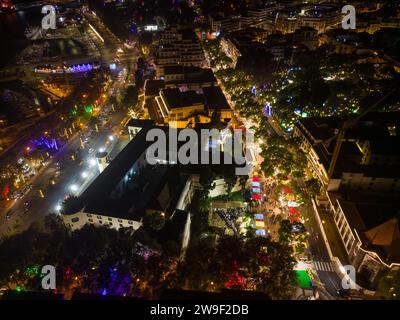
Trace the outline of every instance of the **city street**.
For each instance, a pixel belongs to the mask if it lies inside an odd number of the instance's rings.
[[[93,162],[95,153],[102,148],[110,152],[117,143],[119,139],[127,142],[128,137],[125,135],[119,136],[126,114],[126,110],[118,110],[110,115],[110,119],[97,133],[95,129],[89,129],[80,135],[86,135],[91,132],[93,133],[93,139],[89,140],[82,152],[83,161],[72,160],[70,155],[81,146],[79,134],[76,134],[53,158],[50,163],[40,174],[36,176],[32,182],[33,186],[31,191],[21,199],[17,200],[13,206],[8,211],[12,210],[13,213],[10,219],[6,219],[4,210],[1,216],[0,234],[5,235],[26,229],[31,223],[42,218],[49,213],[59,211],[59,206],[65,197],[70,194],[77,194],[83,191],[83,188],[88,186],[89,182],[99,174],[97,163]],[[58,170],[61,175],[55,179],[55,185],[52,185],[50,181],[56,176]],[[43,192],[43,198],[41,197],[39,189]],[[110,135],[114,137],[112,142],[109,138]]]
[[[127,118],[127,110],[119,110],[111,111],[111,106],[106,102],[101,108],[101,116],[108,114],[101,125],[89,127],[73,134],[66,143],[45,165],[35,177],[26,183],[32,185],[30,191],[20,199],[15,200],[6,208],[0,211],[0,236],[10,235],[28,228],[32,223],[42,218],[49,213],[58,213],[62,202],[65,197],[71,194],[79,195],[99,173],[98,167],[95,161],[95,154],[100,150],[104,150],[115,156],[128,141],[128,135],[120,135]],[[135,71],[137,55],[136,49],[128,49],[124,47],[124,43],[113,34],[101,21],[96,15],[90,12],[85,15],[90,25],[87,29],[89,35],[98,47],[102,57],[103,64],[107,65],[115,63],[117,67],[115,71],[118,75],[113,81],[108,90],[108,97],[124,94],[126,87],[131,83],[125,80]],[[58,121],[54,116],[46,119],[39,125],[35,128],[47,127],[51,119]],[[75,157],[78,150],[80,150],[79,159]],[[130,69],[130,74],[126,73],[128,65]],[[86,138],[88,142],[82,143]]]

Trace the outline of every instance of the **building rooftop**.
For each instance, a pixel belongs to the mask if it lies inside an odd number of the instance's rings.
[[[194,91],[190,91],[182,92],[177,88],[168,88],[161,91],[167,103],[169,108],[173,109],[174,108],[181,108],[204,104],[204,100],[202,96],[198,94]]]
[[[148,119],[141,119],[131,118],[126,125],[126,126],[137,127],[150,127],[154,125],[154,120]]]
[[[143,158],[146,151],[154,142],[145,140],[149,129],[157,128],[164,131],[167,136],[167,143],[166,150],[170,150],[168,135],[170,130],[177,130],[177,135],[181,129],[173,129],[166,127],[147,126],[138,132],[135,136],[109,164],[80,196],[81,208],[77,208],[77,212],[82,209],[88,213],[140,221],[147,209],[152,209],[172,213],[176,202],[187,180],[188,175],[198,173],[205,166],[200,164],[185,165],[175,164],[163,164],[151,165]],[[220,154],[221,164],[216,166],[222,170],[233,169],[233,166],[237,166],[234,158],[232,164],[225,164],[225,158],[223,153]],[[199,137],[198,143],[194,142],[197,147],[197,158],[201,159],[201,152],[206,149]],[[209,160],[216,148],[211,147],[208,153]],[[176,147],[180,148],[187,141],[179,141]],[[210,145],[208,139],[205,143]]]
[[[164,80],[152,80],[148,79],[145,81],[144,88],[144,92],[146,97],[158,95],[160,90],[164,88],[165,84],[164,85]]]
[[[229,110],[231,109],[229,104],[226,99],[226,98],[221,89],[219,86],[212,86],[208,87],[204,87],[203,89],[203,93],[206,104],[209,109],[216,110]]]
[[[400,236],[398,222],[400,215],[400,204],[398,201],[400,194],[394,192],[388,193],[369,191],[348,191],[344,192],[329,192],[329,197],[334,205],[338,202],[343,211],[352,231],[355,229],[362,242],[363,248],[374,251],[387,263],[395,262],[400,264]]]
[[[164,76],[173,75],[182,75],[184,76],[183,80],[179,79],[179,80],[166,81],[166,83],[206,83],[210,82],[215,84],[217,81],[211,69],[191,66],[173,65],[168,65],[164,67]]]
[[[400,151],[398,147],[400,144],[400,112],[377,113],[376,112],[365,115],[353,128],[346,131],[345,137],[337,163],[334,176],[336,177],[340,176],[342,172],[350,172],[363,173],[368,176],[375,177],[400,177],[400,168],[399,161],[395,161],[390,163],[379,164],[373,161],[369,164],[362,164],[363,153],[358,147],[357,142],[363,142],[367,141],[369,143],[372,157],[395,158],[400,157]],[[332,157],[336,142],[335,135],[342,126],[345,119],[340,117],[313,117],[300,119],[296,127],[307,139],[311,143],[321,162],[327,170]]]

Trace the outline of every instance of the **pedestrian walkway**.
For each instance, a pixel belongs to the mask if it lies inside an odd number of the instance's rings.
[[[319,261],[314,261],[314,266],[317,271],[323,271],[334,272],[333,266],[332,266],[331,262]]]

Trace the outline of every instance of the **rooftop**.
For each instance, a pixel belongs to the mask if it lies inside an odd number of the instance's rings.
[[[194,91],[190,91],[182,92],[177,88],[169,88],[161,90],[162,94],[165,99],[167,103],[169,108],[173,109],[174,108],[181,108],[204,104],[204,101],[202,96],[198,94]]]
[[[158,95],[160,90],[164,88],[165,84],[164,85],[164,80],[152,80],[148,79],[145,81],[144,88],[144,92],[146,97]]]
[[[200,164],[184,165],[174,164],[164,164],[150,165],[143,156],[147,149],[154,141],[147,141],[146,137],[149,130],[155,128],[162,130],[168,135],[171,130],[179,130],[166,127],[147,126],[142,129],[136,135],[104,170],[79,197],[82,205],[76,212],[83,209],[87,213],[140,221],[144,214],[146,209],[153,209],[169,213],[173,213],[175,201],[178,201],[178,197],[187,180],[188,175],[197,173],[205,167]],[[234,165],[225,163],[224,153],[220,154],[221,164],[215,166],[224,171],[234,168],[236,162],[233,158]],[[203,159],[201,152],[205,151],[203,141],[199,138],[198,142],[193,144],[197,147],[197,159]],[[211,154],[219,149],[211,147],[208,154],[210,160]],[[179,141],[177,147],[180,148],[187,141]],[[168,137],[166,150],[170,150]],[[207,139],[206,144],[210,145]]]
[[[372,160],[375,157],[396,158],[400,157],[400,151],[398,147],[400,144],[400,112],[379,113],[375,112],[366,115],[352,128],[347,130],[345,136],[335,170],[335,177],[340,176],[342,172],[350,172],[363,173],[367,176],[378,177],[400,177],[400,168],[399,161],[381,165],[373,161],[369,164],[360,164],[363,154],[357,144],[360,143],[368,142],[371,150]],[[329,166],[336,142],[336,134],[343,124],[345,119],[338,117],[328,117],[326,118],[316,117],[300,119],[296,127],[307,139],[311,143],[321,162],[327,170]]]
[[[216,110],[229,110],[231,109],[229,104],[226,99],[226,98],[221,89],[219,86],[212,86],[208,87],[204,87],[203,89],[203,93],[206,104],[209,109]]]
[[[166,83],[205,83],[207,82],[216,83],[217,81],[211,69],[191,66],[173,65],[168,65],[164,67],[164,76],[173,75],[184,75],[184,80],[178,80],[166,81]]]
[[[154,125],[154,120],[148,119],[141,119],[131,118],[127,124],[126,125],[126,126],[137,127],[150,127]]]
[[[398,227],[398,220],[400,213],[399,193],[387,193],[368,191],[348,191],[343,193],[335,192],[329,192],[329,197],[334,205],[338,201],[350,226],[351,230],[357,229],[357,233],[360,237],[364,248],[374,251],[387,263],[395,262],[400,264],[400,235]]]

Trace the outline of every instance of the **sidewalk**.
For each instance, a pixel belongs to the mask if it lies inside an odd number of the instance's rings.
[[[346,250],[343,244],[332,215],[329,211],[324,211],[326,210],[322,208],[318,207],[318,213],[320,217],[322,222],[322,226],[324,229],[330,247],[333,255],[337,257],[343,265],[348,265],[349,263]]]

